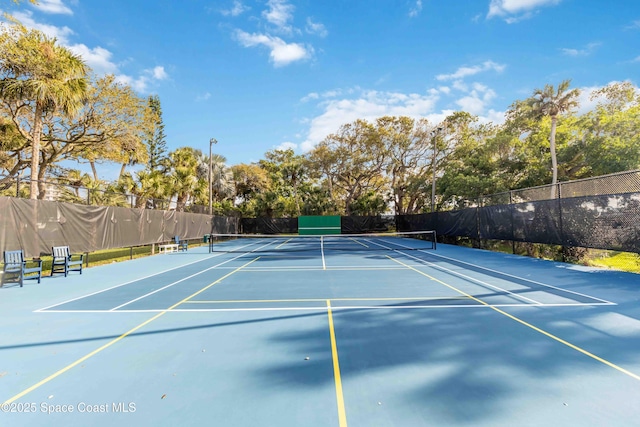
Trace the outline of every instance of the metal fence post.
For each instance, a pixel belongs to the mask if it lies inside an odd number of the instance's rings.
[[[563,224],[562,205],[561,201],[562,197],[561,190],[561,184],[557,182],[557,195],[559,227],[561,244],[561,254],[562,262],[566,262],[565,251],[565,236],[563,228]]]
[[[514,220],[514,209],[515,209],[513,201],[513,191],[509,191],[509,205],[511,228],[512,253],[516,255],[515,227]]]

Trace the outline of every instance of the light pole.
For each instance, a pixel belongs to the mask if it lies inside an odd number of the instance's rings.
[[[217,140],[215,138],[211,138],[210,140],[209,151],[209,164],[208,173],[209,189],[208,194],[209,192],[209,215],[212,215],[212,146],[213,144],[217,144]]]

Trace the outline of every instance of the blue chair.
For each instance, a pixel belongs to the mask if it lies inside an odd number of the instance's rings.
[[[24,259],[24,254],[23,250],[15,250],[13,251],[4,251],[3,257],[4,261],[3,274],[0,283],[0,287],[9,282],[19,283],[20,287],[23,287],[23,279],[37,279],[38,283],[40,283],[42,274],[42,260],[38,258],[34,258],[31,262]],[[27,274],[36,274],[33,276],[27,277]],[[29,262],[32,266],[27,266]]]
[[[84,254],[71,254],[68,246],[60,246],[58,247],[53,247],[52,250],[53,261],[52,262],[51,273],[52,277],[56,273],[64,273],[65,277],[67,277],[69,271],[78,271],[82,274],[83,263],[84,259]]]
[[[174,241],[178,246],[178,250],[183,251],[187,251],[188,249],[188,241],[186,240],[180,240],[180,237],[178,236],[174,236]]]

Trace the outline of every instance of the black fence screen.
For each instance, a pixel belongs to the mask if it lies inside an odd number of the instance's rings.
[[[298,218],[281,218],[259,217],[257,218],[242,218],[240,221],[240,228],[239,232],[245,234],[298,234]]]
[[[410,231],[435,230],[439,236],[465,237],[476,239],[510,240],[514,241],[632,252],[640,253],[640,192],[635,193],[586,196],[471,208],[455,211],[416,215],[397,216],[398,231]]]
[[[396,227],[395,222],[395,216],[389,215],[380,215],[376,216],[345,216],[341,217],[341,234],[377,233],[389,231],[394,231]]]
[[[559,245],[640,253],[640,170],[548,186],[517,190],[483,197],[462,204],[471,208],[425,214],[393,216],[354,216],[341,218],[341,232],[349,234],[435,230],[440,237],[501,240]],[[70,245],[73,252],[86,252],[104,249],[148,244],[167,241],[177,235],[187,239],[200,237],[206,234],[298,234],[298,218],[246,218],[222,217],[167,210],[105,206],[85,206],[71,203],[23,199],[0,196],[0,250],[24,249],[27,256],[36,256],[48,252],[53,245]]]
[[[239,227],[238,228],[239,219],[234,217],[228,217],[214,216],[212,219],[212,223],[211,234],[234,234],[238,233]]]

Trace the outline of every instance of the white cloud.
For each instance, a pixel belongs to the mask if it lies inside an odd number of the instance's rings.
[[[307,22],[306,27],[305,29],[307,33],[317,35],[321,37],[325,37],[329,34],[325,27],[322,23],[317,23],[313,22],[311,18],[307,18]]]
[[[453,89],[464,92],[468,92],[469,90],[469,88],[467,84],[466,84],[461,80],[457,80],[453,82]]]
[[[201,94],[196,97],[196,101],[206,101],[210,99],[212,95],[211,94],[210,92],[206,92],[202,94]]]
[[[488,13],[487,18],[491,18],[495,16],[503,17],[509,23],[514,23],[526,18],[530,17],[535,10],[544,6],[560,4],[561,0],[491,0]]]
[[[587,56],[594,52],[602,43],[590,43],[584,48],[580,49],[566,48],[562,48],[561,50],[565,55],[572,56]]]
[[[612,81],[603,86],[593,86],[583,87],[579,88],[580,92],[578,99],[579,106],[576,112],[581,115],[596,109],[598,103],[604,101],[604,98],[600,98],[596,97],[591,99],[595,92],[601,89],[606,86],[623,82],[617,81]],[[638,92],[640,89],[635,84],[634,86]]]
[[[67,47],[74,53],[81,56],[85,62],[92,70],[98,74],[115,74],[118,70],[118,66],[111,61],[112,53],[106,49],[101,47],[91,48],[83,44],[75,44],[71,45],[69,39],[74,33],[71,29],[65,26],[59,27],[44,24],[34,21],[31,11],[19,12],[14,13],[14,17],[18,19],[26,27],[38,30],[50,37],[55,37],[58,43]]]
[[[313,54],[313,48],[309,46],[305,46],[297,43],[287,43],[278,37],[262,34],[250,34],[238,29],[235,34],[239,42],[245,47],[253,47],[261,45],[268,47],[270,50],[270,56],[271,60],[276,67],[284,66],[294,62],[310,58]]]
[[[506,118],[504,111],[495,111],[494,109],[490,109],[488,112],[481,116],[479,116],[479,123],[486,123],[503,124]]]
[[[635,30],[640,29],[640,20],[635,20],[629,25],[625,27],[624,28],[624,29],[629,30]]]
[[[592,86],[588,87],[584,87],[580,88],[580,93],[578,97],[578,102],[579,106],[576,112],[581,115],[593,110],[595,110],[599,100],[597,99],[591,99],[591,98],[595,91],[602,89],[603,86]]]
[[[116,75],[116,81],[131,86],[136,92],[144,93],[148,91],[149,85],[161,80],[168,79],[168,74],[164,71],[164,67],[160,66],[157,66],[152,69],[147,69],[143,70],[142,74],[136,78],[125,74],[120,74]]]
[[[68,7],[64,4],[62,0],[39,0],[35,7],[39,10],[45,13],[56,14],[63,14],[72,15],[73,11]]]
[[[476,115],[480,123],[491,123],[500,124],[505,122],[505,112],[487,108],[497,96],[496,92],[486,85],[478,82],[466,84],[456,81],[452,87],[444,86],[428,89],[424,94],[389,92],[362,89],[357,87],[351,89],[330,91],[322,93],[312,92],[303,99],[307,101],[317,100],[321,112],[315,117],[300,123],[308,127],[308,132],[300,147],[305,152],[309,151],[330,134],[337,132],[342,125],[361,119],[371,122],[378,118],[386,115],[395,116],[406,116],[414,118],[425,118],[432,123],[441,123],[448,115],[461,110]],[[453,103],[459,107],[455,110],[447,108],[443,109],[435,108],[440,101],[447,104]],[[455,91],[463,92],[457,99],[453,97]]]
[[[295,151],[298,147],[298,145],[292,142],[284,142],[273,148],[280,150],[286,150],[291,149]]]
[[[392,92],[367,91],[356,89],[357,96],[350,99],[327,99],[318,104],[324,110],[321,114],[310,121],[310,127],[306,139],[301,145],[302,151],[309,151],[329,134],[334,133],[344,124],[360,119],[372,121],[379,117],[387,115],[406,116],[418,118],[433,114],[434,106],[438,99],[438,95],[430,94],[407,94]]]
[[[114,74],[118,72],[118,66],[111,61],[112,53],[108,50],[101,47],[97,47],[92,49],[83,44],[77,44],[68,47],[74,53],[81,56],[87,65],[98,75],[110,74]]]
[[[462,79],[468,76],[474,75],[482,72],[491,71],[501,72],[505,69],[505,65],[496,63],[492,61],[486,61],[480,65],[469,67],[461,67],[452,74],[441,74],[436,76],[436,79],[441,81]]]
[[[333,98],[342,95],[343,91],[339,89],[333,89],[335,90],[330,90],[323,93],[320,95],[324,98]],[[353,90],[350,90],[349,93],[353,93]]]
[[[164,80],[168,78],[168,75],[165,70],[163,66],[157,66],[150,70],[150,71],[153,76],[154,79],[159,80]]]
[[[300,100],[302,102],[307,102],[313,100],[323,99],[324,100],[328,99],[335,98],[342,95],[345,91],[338,89],[329,90],[322,93],[312,92],[307,95]],[[346,91],[348,94],[352,94],[359,90],[359,87],[354,89],[350,89]]]
[[[485,113],[486,105],[492,101],[496,96],[496,92],[485,85],[478,83],[472,83],[472,89],[467,94],[467,95],[457,100],[456,104],[460,106],[462,110],[479,116]]]
[[[140,76],[137,78],[122,74],[115,76],[116,82],[128,85],[136,91],[139,92],[146,92],[148,87],[149,79],[147,76]]]
[[[233,5],[230,9],[222,10],[221,11],[222,15],[235,17],[240,15],[246,11],[250,9],[250,8],[246,6],[241,2],[237,0],[233,0]]]
[[[65,26],[61,27],[39,23],[34,20],[32,12],[28,11],[20,12],[14,12],[13,15],[16,19],[26,27],[38,30],[50,37],[56,38],[59,43],[66,46],[69,42],[69,38],[74,32],[69,28]]]
[[[120,73],[118,65],[111,61],[112,53],[106,49],[98,47],[92,49],[83,44],[69,46],[70,50],[81,57],[91,68],[97,75],[101,75],[112,74],[116,76],[116,81],[130,86],[135,90],[139,92],[146,92],[150,83],[168,79],[169,77],[163,66],[157,66],[151,69],[147,69],[143,70],[141,75],[137,78]]]
[[[118,65],[112,61],[112,53],[107,49],[100,47],[91,48],[83,44],[70,44],[69,37],[75,33],[68,27],[58,27],[44,24],[34,21],[32,12],[28,11],[19,11],[12,15],[28,28],[39,30],[48,36],[56,38],[58,43],[66,47],[75,54],[80,56],[89,67],[99,76],[108,74],[112,74],[116,76],[116,81],[122,83],[127,84],[135,90],[139,92],[146,92],[150,83],[168,79],[169,77],[163,66],[157,66],[151,69],[147,69],[143,70],[140,76],[136,78],[125,74],[120,74],[120,70]],[[44,1],[40,0],[40,4],[57,5],[62,5],[62,2],[58,0],[52,0]]]
[[[414,7],[412,7],[409,13],[410,18],[411,17],[415,17],[419,15],[422,10],[423,7],[422,0],[416,0]]]
[[[278,30],[289,33],[293,30],[288,24],[293,18],[294,5],[288,4],[286,0],[268,0],[267,4],[269,8],[262,12],[262,16],[270,23],[274,25]]]
[[[304,103],[308,102],[312,100],[316,100],[320,98],[320,96],[319,94],[315,92],[311,92],[302,98],[301,99],[300,101]]]
[[[476,115],[484,111],[484,103],[481,99],[476,96],[466,96],[456,101],[456,104],[460,106],[462,110],[470,113]]]

